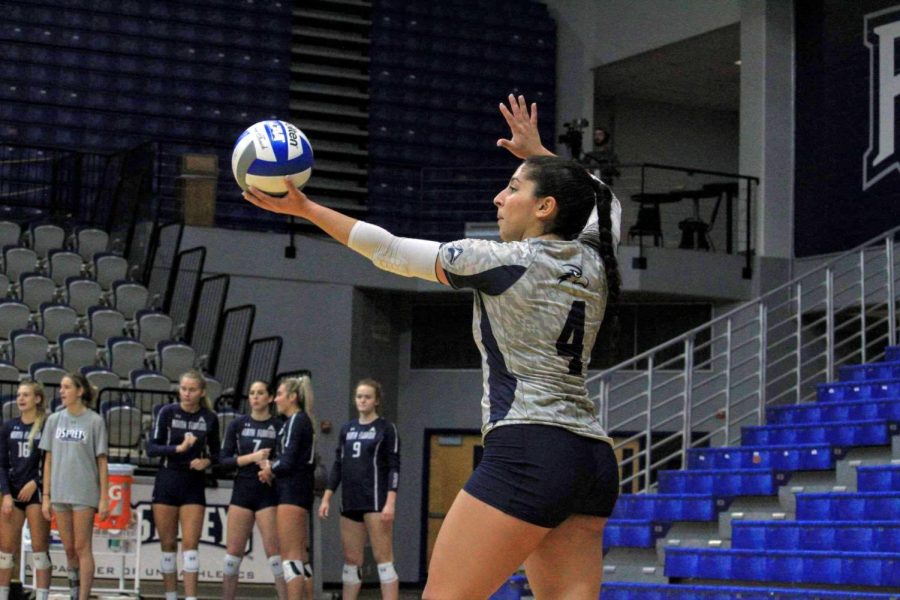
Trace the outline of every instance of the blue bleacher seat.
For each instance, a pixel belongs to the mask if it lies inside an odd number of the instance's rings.
[[[713,549],[697,548],[670,548],[666,550],[665,571],[667,577],[796,583],[883,586],[894,586],[900,584],[900,569],[896,568],[897,557],[894,553],[818,551],[794,550],[790,551],[774,550]]]
[[[900,464],[885,465],[861,466],[857,468],[857,489],[861,492],[882,492],[891,491],[900,492]]]
[[[829,444],[794,444],[792,445],[777,445],[707,448],[688,449],[688,469],[731,469],[766,468],[780,471],[834,469],[834,451]]]
[[[796,495],[796,519],[801,520],[845,520],[849,521],[868,520],[900,520],[900,492],[829,493],[802,493]]]
[[[852,381],[867,381],[887,379],[900,379],[900,362],[896,361],[885,362],[867,363],[855,365],[844,365],[839,367],[839,376],[841,381],[851,382]]]
[[[661,522],[686,521],[709,521],[717,519],[718,509],[716,500],[708,494],[624,494],[619,497],[613,513],[613,518],[620,519],[640,519]]]
[[[859,400],[874,398],[895,398],[900,397],[900,380],[883,380],[859,382],[836,382],[820,384],[816,386],[818,401]]]
[[[657,538],[663,536],[670,527],[666,524],[653,522],[648,520],[610,519],[607,523],[604,530],[604,548],[617,547],[639,547],[648,548],[653,547]]]
[[[773,470],[756,468],[754,469],[727,469],[672,471],[660,471],[658,475],[659,479],[659,492],[676,494],[691,493],[711,494],[715,496],[773,495],[778,491]]]
[[[626,582],[604,582],[601,592],[600,600],[777,600],[895,600],[894,595],[868,592],[828,591],[819,589],[807,590],[796,588],[721,586],[703,585],[640,583]]]
[[[839,446],[851,446],[884,445],[890,442],[891,429],[896,427],[892,424],[889,428],[888,420],[872,420],[836,422],[824,424],[798,424],[755,426],[742,427],[742,442],[749,445],[808,443],[827,443]]]
[[[767,408],[767,421],[768,425],[798,423],[807,423],[880,419],[892,421],[900,421],[900,397],[889,399],[874,399],[850,401],[818,402],[789,406]]]
[[[890,362],[896,361],[900,361],[900,346],[887,346],[885,352],[885,361]]]
[[[805,550],[830,550],[856,552],[900,552],[900,522],[892,521],[750,521],[734,520],[732,524],[732,547],[737,549],[784,550],[800,549]]]

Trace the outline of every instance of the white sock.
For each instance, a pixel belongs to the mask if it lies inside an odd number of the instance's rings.
[[[49,590],[47,589],[39,589],[36,591],[36,595],[35,600],[49,600]]]
[[[165,592],[165,600],[177,600],[177,591],[173,591],[171,592]]]
[[[197,597],[186,597],[185,600],[198,600]]]
[[[0,600],[7,600],[9,599],[10,587],[8,586],[0,586]]]

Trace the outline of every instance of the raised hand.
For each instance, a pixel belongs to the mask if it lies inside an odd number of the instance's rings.
[[[510,129],[511,138],[507,139],[502,138],[497,141],[497,145],[506,149],[515,156],[521,159],[542,155],[554,155],[542,145],[537,126],[538,112],[536,103],[532,103],[530,111],[523,95],[515,96],[511,93],[508,97],[509,107],[501,101],[499,108]]]

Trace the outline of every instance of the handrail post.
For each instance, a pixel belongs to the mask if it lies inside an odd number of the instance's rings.
[[[730,431],[731,421],[731,376],[732,354],[731,348],[732,344],[732,318],[726,320],[726,353],[725,376],[725,444],[727,447],[731,442],[731,435]]]
[[[802,330],[803,324],[802,320],[803,316],[802,309],[802,282],[798,281],[796,288],[797,305],[796,306],[796,325],[797,347],[796,390],[796,404],[800,404],[802,397],[801,389],[802,385]]]
[[[758,355],[759,365],[759,390],[758,425],[763,425],[765,417],[767,370],[767,317],[766,304],[760,301],[758,318],[759,324],[759,351]]]
[[[644,488],[645,492],[650,492],[651,480],[650,474],[651,468],[652,430],[652,406],[654,355],[648,356],[648,373],[647,378],[648,382],[647,389],[647,402],[646,406],[647,416],[647,426],[645,434],[645,483]]]
[[[687,464],[688,449],[691,447],[692,421],[692,398],[693,380],[692,376],[694,363],[693,357],[694,351],[694,341],[693,337],[689,337],[684,340],[684,397],[682,447],[682,468],[686,468]]]
[[[896,313],[894,253],[893,234],[886,238],[887,285],[888,301],[889,345],[897,345]]]
[[[601,412],[602,426],[609,436],[610,434],[609,411],[609,383],[605,377],[600,379],[600,392]]]
[[[865,251],[863,248],[859,254],[860,286],[860,324],[861,346],[861,363],[867,363],[866,316],[866,304],[865,281]]]
[[[833,274],[833,270],[829,267],[826,271],[826,356],[826,381],[834,381],[834,325]]]

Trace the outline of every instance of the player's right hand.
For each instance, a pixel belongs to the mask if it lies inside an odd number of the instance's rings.
[[[318,514],[321,519],[325,519],[329,517],[330,502],[326,500],[322,500],[320,504]]]
[[[7,494],[3,496],[2,505],[1,510],[3,515],[8,515],[12,513],[13,504],[14,504],[11,494]]]

